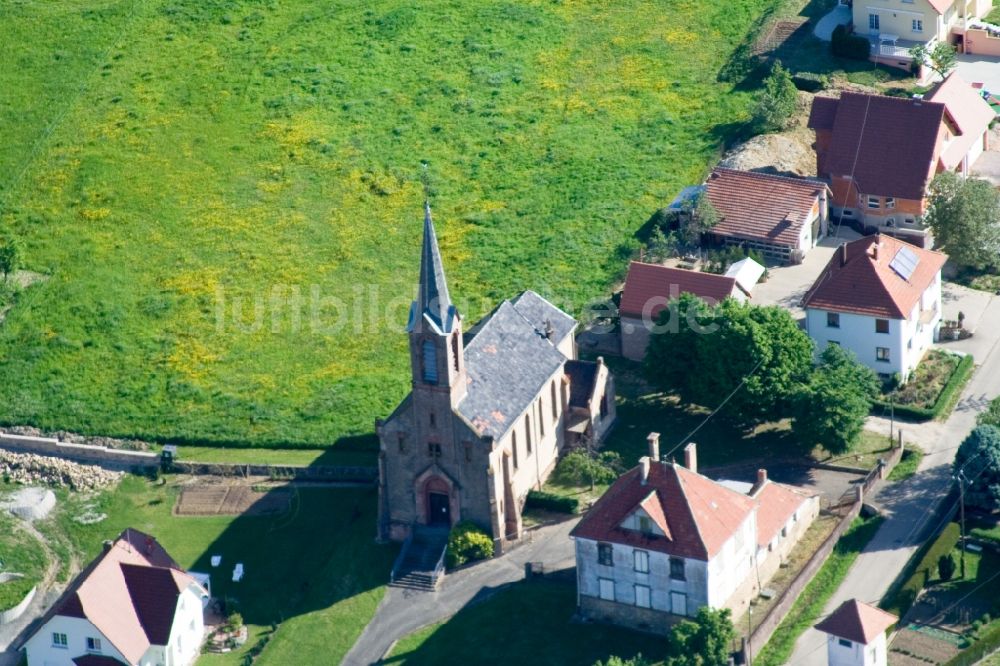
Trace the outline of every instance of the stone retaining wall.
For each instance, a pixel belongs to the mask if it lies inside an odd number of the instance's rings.
[[[27,453],[64,459],[79,463],[95,465],[108,469],[140,472],[157,468],[160,463],[160,455],[153,452],[116,449],[93,445],[70,443],[48,438],[0,433],[0,447],[16,453]],[[178,472],[195,475],[239,476],[256,476],[305,481],[353,483],[375,483],[377,476],[377,467],[316,465],[312,466],[211,463],[180,461],[174,463],[174,469]]]
[[[33,586],[27,593],[23,599],[15,606],[11,608],[0,612],[0,625],[10,624],[20,618],[25,612],[33,600],[37,591],[37,586]],[[22,574],[13,573],[2,573],[0,576],[0,584],[25,577]]]

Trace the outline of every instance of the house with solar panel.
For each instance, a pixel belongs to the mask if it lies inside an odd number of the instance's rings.
[[[528,490],[541,488],[566,446],[585,442],[597,446],[615,421],[614,381],[602,359],[587,361],[577,359],[574,318],[531,290],[504,301],[468,331],[463,331],[463,321],[449,294],[429,207],[425,207],[424,232],[417,298],[412,305],[408,325],[412,390],[388,418],[375,423],[380,442],[378,535],[382,538],[406,542],[401,560],[403,575],[421,576],[440,558],[449,528],[459,521],[472,521],[492,536],[498,548],[521,536],[521,513]]]
[[[806,311],[806,331],[815,342],[817,354],[833,343],[854,352],[860,362],[871,368],[885,379],[897,375],[905,382],[937,337],[942,317],[941,270],[947,259],[943,253],[924,249],[888,235],[873,235],[841,245],[803,299],[803,306]]]

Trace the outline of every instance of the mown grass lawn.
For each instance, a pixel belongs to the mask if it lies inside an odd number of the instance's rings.
[[[575,587],[571,584],[551,582],[518,583],[487,600],[462,610],[449,620],[418,631],[400,640],[383,663],[411,666],[445,664],[501,664],[586,666],[614,655],[629,659],[640,652],[652,664],[659,664],[665,654],[665,639],[606,625],[572,623],[571,619],[575,611]],[[485,636],[500,637],[485,645]]]
[[[747,117],[750,93],[716,81],[716,73],[759,15],[776,0],[738,0],[723,4],[650,0],[556,3],[533,0],[447,0],[417,6],[401,0],[315,3],[304,0],[66,0],[59,3],[19,0],[0,7],[1,67],[0,224],[24,240],[28,267],[50,277],[23,293],[0,331],[0,421],[92,433],[212,444],[369,446],[374,417],[387,415],[408,388],[407,354],[401,329],[415,288],[421,212],[420,163],[425,161],[453,294],[471,322],[501,299],[530,286],[576,313],[623,271],[635,230],[683,186],[700,180],[720,145]]]
[[[171,514],[179,489],[175,477],[167,477],[164,484],[129,475],[116,490],[91,497],[61,492],[57,516],[41,526],[67,558],[74,552],[82,565],[98,554],[105,539],[112,539],[128,526],[153,534],[183,567],[212,574],[212,595],[233,600],[251,629],[252,639],[243,650],[224,655],[203,657],[206,664],[238,664],[256,638],[278,626],[257,664],[338,664],[372,616],[382,596],[396,548],[374,545],[374,489],[299,488],[289,512],[279,516],[241,516],[191,517]],[[73,519],[87,511],[108,514],[105,521],[85,527]],[[246,576],[239,584],[231,581],[232,567],[238,562],[245,564]],[[224,563],[216,570],[210,566],[211,555],[221,555]]]

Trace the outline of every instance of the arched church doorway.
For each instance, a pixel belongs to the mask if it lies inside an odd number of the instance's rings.
[[[432,478],[426,483],[425,491],[427,511],[427,524],[437,526],[451,526],[451,521],[449,486],[444,481],[438,478]]]

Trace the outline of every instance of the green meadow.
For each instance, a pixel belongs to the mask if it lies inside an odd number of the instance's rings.
[[[9,0],[0,11],[0,187],[0,230],[23,240],[27,267],[49,278],[21,293],[0,330],[0,422],[91,433],[208,444],[369,448],[374,417],[387,415],[408,388],[405,308],[415,292],[424,164],[452,292],[470,323],[501,299],[531,287],[578,315],[622,273],[637,229],[683,186],[696,181],[746,117],[751,94],[716,81],[716,73],[773,0],[703,3],[690,0],[447,0],[418,4],[396,0],[310,2],[305,0]]]

